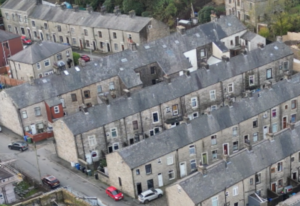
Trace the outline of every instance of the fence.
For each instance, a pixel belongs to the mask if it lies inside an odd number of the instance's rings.
[[[4,85],[6,87],[16,86],[24,83],[26,81],[23,81],[15,79],[9,78],[9,77],[4,75],[0,75],[0,84]]]

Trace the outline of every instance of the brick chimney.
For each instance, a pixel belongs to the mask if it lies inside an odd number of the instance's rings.
[[[205,166],[201,164],[199,165],[198,166],[197,170],[198,168],[198,172],[203,173],[201,174],[205,176],[206,174],[207,176],[208,171],[207,173],[207,169],[206,166]]]
[[[79,10],[79,6],[74,4],[72,5],[73,9],[74,12],[78,12]]]
[[[103,15],[105,15],[106,11],[106,6],[104,4],[102,7],[101,5],[100,13]]]
[[[119,6],[115,6],[114,10],[114,14],[117,16],[121,15],[120,14],[120,10]]]
[[[93,8],[88,4],[86,6],[86,11],[87,9],[88,13],[92,13],[93,12]]]
[[[176,28],[177,32],[183,35],[184,33],[185,35],[186,30],[184,26],[180,25],[179,24]]]
[[[136,17],[134,16],[136,15],[135,10],[131,10],[130,12],[129,10],[129,16],[132,18]]]
[[[164,75],[163,77],[166,83],[170,84],[171,83],[171,79],[168,75]]]
[[[217,16],[215,12],[216,11],[211,10],[211,12],[210,16],[211,22],[216,21],[217,21]]]
[[[129,99],[131,96],[131,92],[127,89],[123,89],[123,90],[126,94]]]
[[[36,0],[36,5],[40,5],[39,4],[41,5],[42,4],[42,0]]]
[[[229,57],[228,57],[225,55],[222,56],[222,61],[225,62],[229,62]]]

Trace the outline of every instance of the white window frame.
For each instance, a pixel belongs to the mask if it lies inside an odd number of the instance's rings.
[[[109,82],[109,90],[115,90],[115,86],[114,82]]]
[[[249,75],[249,86],[254,86],[255,84],[255,75]],[[252,80],[253,83],[250,82],[251,78]]]
[[[116,151],[120,149],[119,144],[118,142],[114,143],[113,142],[112,147],[113,151]],[[115,149],[116,144],[118,147],[118,149]]]
[[[232,127],[232,136],[237,136],[238,132],[238,127],[236,126],[234,127]]]
[[[196,154],[196,150],[195,145],[191,145],[190,144],[189,149],[190,156],[192,156]]]
[[[257,142],[258,140],[258,133],[256,132],[257,133],[253,133],[253,142]]]
[[[238,194],[238,186],[233,187],[233,191],[232,189],[233,193],[232,191],[232,196],[237,196]]]
[[[25,110],[20,112],[22,113],[22,119],[24,119],[28,118],[27,111]]]
[[[197,166],[196,161],[197,160],[193,159],[189,161],[191,162],[190,163],[191,171],[193,171],[197,170]],[[192,168],[192,165],[195,165],[195,168]]]
[[[234,91],[234,83],[230,83],[229,85],[228,83],[228,93],[233,93]]]
[[[212,135],[211,138],[211,145],[217,145],[217,135]]]
[[[173,156],[168,156],[167,159],[167,165],[171,165],[174,164],[174,160]]]
[[[50,66],[50,61],[51,60],[47,59],[45,60],[44,61],[44,66],[46,67]],[[48,62],[48,65],[46,65],[46,62]]]
[[[198,98],[197,97],[193,97],[191,98],[191,106],[192,108],[198,108]],[[194,104],[195,104],[195,105]],[[193,105],[194,105],[194,106]]]
[[[276,122],[274,123],[272,123],[272,133],[278,132],[278,123]],[[276,125],[276,131],[273,130],[273,129]]]
[[[60,111],[59,106],[54,106],[54,113],[56,114],[60,113]]]
[[[41,68],[39,61],[38,63],[36,63],[37,70],[40,70]]]
[[[278,162],[277,165],[277,172],[282,172],[283,170],[283,162]]]
[[[216,99],[216,90],[210,90],[209,95],[210,95],[210,99],[211,101],[215,101]]]
[[[169,170],[168,174],[169,180],[171,180],[175,179],[175,171],[173,170]],[[174,175],[172,175],[173,177],[171,179],[169,175],[172,174]]]
[[[212,204],[212,206],[218,206],[218,196],[213,197],[211,198]]]
[[[41,116],[41,108],[40,107],[36,107],[34,108],[35,114],[35,116]],[[39,112],[39,113],[38,114],[38,112]]]
[[[153,112],[152,111],[152,122],[154,123],[158,123],[160,121],[159,114],[158,112]],[[156,113],[157,115],[157,121],[154,121],[154,116],[153,115]]]
[[[218,154],[217,150],[212,150],[212,160],[217,160],[218,158]],[[216,152],[214,155],[213,152]]]
[[[266,79],[272,79],[272,68],[268,68],[266,71]]]
[[[118,135],[117,128],[115,127],[110,129],[111,137],[116,138],[114,137],[118,137]],[[113,136],[113,130],[115,130],[115,132],[116,136]]]
[[[95,135],[92,135],[88,136],[88,139],[89,147],[92,148],[96,146],[97,146],[97,142],[96,137]]]

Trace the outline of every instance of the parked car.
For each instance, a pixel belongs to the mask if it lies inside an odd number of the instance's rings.
[[[42,180],[43,184],[46,185],[52,189],[60,186],[60,182],[55,176],[51,175],[48,175],[42,178]]]
[[[106,190],[106,194],[110,197],[116,201],[120,200],[124,198],[124,195],[118,190],[114,187],[112,186],[108,187]]]
[[[28,149],[28,147],[27,143],[22,141],[17,141],[19,142],[12,142],[12,143],[8,145],[8,148],[12,150],[18,150],[22,152]]]
[[[87,55],[81,55],[81,57],[80,58],[84,60],[86,62],[90,61],[90,57]]]
[[[147,203],[152,200],[162,197],[163,193],[163,191],[159,189],[149,189],[149,190],[142,192],[138,197],[139,202],[144,203],[144,204]]]
[[[21,36],[22,42],[24,45],[31,45],[32,44],[32,40],[29,39],[25,36]]]

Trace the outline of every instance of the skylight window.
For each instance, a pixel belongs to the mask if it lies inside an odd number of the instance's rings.
[[[231,26],[231,23],[228,23],[228,26]]]
[[[69,75],[69,72],[66,70],[64,70],[65,75]]]
[[[123,71],[124,69],[125,68],[120,68],[120,71]]]
[[[80,69],[77,65],[75,68],[76,71],[80,71]]]
[[[195,37],[200,37],[200,34],[198,33],[194,34],[197,36]]]
[[[163,47],[164,48],[168,47],[164,44]]]
[[[122,58],[124,59],[120,59],[122,60],[120,61],[124,63],[128,61],[127,60],[126,58]]]
[[[44,82],[42,83],[47,83],[47,80],[45,79],[41,80]]]
[[[179,41],[177,40],[174,41],[176,42],[174,43],[179,44]]]
[[[151,47],[149,45],[145,45],[145,49],[149,49]]]
[[[273,47],[275,48],[273,49],[278,50],[278,47],[276,46]]]

